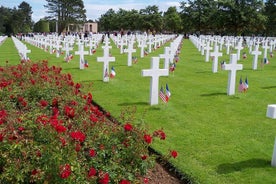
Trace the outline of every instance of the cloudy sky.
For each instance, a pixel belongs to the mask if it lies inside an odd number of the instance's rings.
[[[112,8],[112,9],[116,11],[120,8],[127,10],[135,9],[138,10],[143,9],[147,6],[157,5],[158,6],[160,11],[166,11],[168,7],[172,6],[176,6],[178,8],[181,2],[185,0],[84,0],[84,3],[86,11],[87,19],[90,19],[95,20],[99,18],[101,14],[103,14],[108,10]],[[47,1],[43,0],[24,0],[32,7],[33,15],[32,13],[32,18],[34,21],[38,21],[39,19],[44,17],[47,15],[46,10],[43,5],[45,5]],[[11,8],[15,7],[17,8],[20,3],[24,1],[22,0],[0,0],[0,6],[8,7]]]

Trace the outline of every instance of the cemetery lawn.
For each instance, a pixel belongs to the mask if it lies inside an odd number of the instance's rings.
[[[165,105],[159,98],[159,105],[149,106],[149,99],[150,77],[141,77],[141,70],[150,68],[151,57],[156,56],[164,52],[163,46],[141,60],[140,56],[140,49],[136,47],[137,51],[133,55],[138,57],[138,63],[127,67],[127,54],[121,55],[119,49],[112,45],[111,55],[116,57],[116,62],[110,63],[110,67],[114,66],[117,76],[108,83],[102,82],[102,71],[103,63],[96,62],[96,57],[100,57],[104,54],[100,46],[95,55],[84,57],[89,63],[89,67],[83,70],[79,70],[79,57],[75,56],[71,63],[65,63],[63,59],[64,55],[58,58],[28,44],[28,48],[32,51],[28,56],[34,61],[46,59],[50,65],[62,66],[64,73],[71,73],[75,82],[83,83],[83,90],[91,92],[94,100],[113,116],[120,120],[120,112],[135,111],[129,121],[138,125],[141,124],[151,131],[162,128],[167,135],[166,142],[156,140],[152,147],[160,153],[166,153],[170,149],[178,150],[178,158],[169,160],[177,169],[188,175],[194,183],[209,184],[233,184],[248,183],[255,184],[276,182],[275,169],[270,166],[276,130],[275,120],[266,117],[267,105],[275,103],[276,85],[275,75],[276,63],[276,57],[268,58],[271,63],[260,68],[260,58],[257,70],[252,71],[252,62],[253,58],[245,48],[242,52],[247,52],[247,59],[241,59],[238,63],[243,64],[243,70],[237,72],[236,87],[236,94],[232,96],[227,96],[228,71],[218,69],[218,73],[212,73],[212,62],[205,62],[205,57],[200,54],[190,40],[184,40],[180,56],[180,60],[176,65],[176,71],[168,77],[160,77],[159,84],[165,86],[167,82],[172,95],[169,102]],[[20,59],[10,37],[0,48],[0,65],[6,65],[6,59],[9,65],[17,64]],[[239,93],[237,89],[240,77],[248,77],[249,89],[247,93]],[[224,50],[223,57],[219,57],[219,61],[225,60],[228,64],[230,57],[226,55]],[[161,60],[160,67],[163,67],[163,60]]]

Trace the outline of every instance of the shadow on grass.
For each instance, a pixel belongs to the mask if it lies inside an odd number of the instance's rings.
[[[262,87],[262,89],[269,89],[276,88],[276,86],[268,86],[266,87]]]
[[[211,96],[219,96],[223,95],[224,96],[228,94],[225,93],[212,93],[208,94],[201,94],[200,96],[206,97]]]
[[[251,159],[243,161],[232,163],[226,163],[222,164],[217,167],[217,173],[220,174],[226,174],[234,172],[238,172],[248,168],[262,168],[271,167],[270,162],[269,160],[262,159],[256,158],[252,158],[254,159]]]
[[[148,102],[132,102],[128,103],[123,103],[117,104],[120,106],[126,106],[139,105],[148,105]]]

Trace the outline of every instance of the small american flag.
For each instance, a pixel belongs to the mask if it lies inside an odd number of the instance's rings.
[[[165,104],[166,103],[168,102],[165,94],[163,88],[163,86],[161,86],[159,94],[159,96]]]

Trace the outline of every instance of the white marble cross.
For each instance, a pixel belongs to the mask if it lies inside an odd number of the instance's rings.
[[[242,41],[239,41],[237,46],[234,48],[237,49],[237,60],[240,60],[240,53],[243,48],[242,45]]]
[[[133,40],[130,40],[128,44],[128,49],[126,49],[123,51],[128,53],[128,66],[132,66],[132,53],[137,51],[135,50],[137,49],[133,49]]]
[[[159,91],[158,86],[159,88],[159,77],[162,76],[168,76],[169,74],[169,70],[167,69],[159,69],[159,62],[160,58],[158,57],[152,57],[151,62],[151,69],[142,70],[142,76],[145,77],[151,77],[150,90],[150,105],[154,105],[158,104]]]
[[[234,95],[235,93],[236,74],[237,70],[241,70],[243,69],[243,65],[241,64],[237,64],[237,54],[231,54],[230,57],[230,63],[228,64],[224,64],[224,70],[229,70],[228,79],[228,83],[227,94],[230,95]]]
[[[28,50],[27,47],[22,47],[21,49],[20,47],[19,53],[23,54],[22,55],[22,58],[20,58],[26,61],[28,60],[27,53],[31,53],[31,50]]]
[[[121,37],[120,40],[120,44],[119,42],[120,48],[120,54],[123,54],[124,50],[124,46],[126,45],[126,38],[125,37]]]
[[[89,54],[88,51],[84,51],[84,45],[85,44],[81,43],[79,45],[79,50],[75,52],[75,55],[79,55],[80,57],[79,63],[80,62],[79,64],[81,65],[79,65],[80,69],[84,69],[84,65],[85,61],[84,59],[84,55],[88,55]]]
[[[253,70],[256,70],[257,69],[258,61],[258,56],[262,54],[261,53],[263,52],[259,51],[259,45],[257,45],[259,44],[255,45],[255,50],[251,52],[254,57],[253,58],[253,62],[252,66]]]
[[[212,47],[210,47],[210,43],[211,42],[207,41],[205,49],[206,50],[205,57],[205,62],[209,62],[210,54],[210,50],[212,50]]]
[[[263,46],[262,47],[264,50],[264,54],[263,55],[264,59],[267,58],[267,50],[269,49],[268,42],[269,41],[265,40]]]
[[[215,46],[214,52],[212,52],[211,51],[210,56],[213,57],[213,62],[212,69],[213,73],[217,73],[218,67],[218,57],[222,56],[222,54],[223,53],[219,52],[219,47],[220,46],[216,45]]]
[[[56,50],[56,56],[57,58],[60,57],[60,49],[62,46],[61,47],[60,42],[58,38],[56,41],[56,45],[55,43],[54,47]]]
[[[108,45],[109,42],[107,40],[105,43],[105,46],[101,47],[104,49],[104,53],[103,57],[97,57],[97,62],[102,62],[104,63],[103,68],[103,80],[104,82],[108,82],[109,81],[109,77],[108,73],[109,69],[109,62],[113,62],[115,61],[115,57],[110,57],[109,54],[109,49],[113,47],[109,46]]]
[[[141,38],[140,42],[141,43],[137,46],[141,48],[140,51],[140,57],[143,58],[144,56],[144,50],[147,46],[145,43],[145,42],[144,38]]]
[[[228,56],[230,52],[230,48],[232,44],[231,43],[229,39],[227,39],[227,43],[225,44],[226,46],[226,53]]]
[[[93,49],[97,48],[96,47],[96,45],[95,40],[90,39],[88,44],[89,48],[89,55],[93,55]]]
[[[170,47],[165,47],[164,50],[165,48],[164,54],[160,54],[159,57],[162,59],[164,59],[164,69],[169,69],[169,63],[171,58],[170,51]]]
[[[70,51],[74,49],[71,47],[70,46],[69,42],[65,41],[64,43],[65,47],[61,49],[65,51],[65,57],[68,57],[70,55]]]
[[[148,48],[148,52],[151,53],[152,51],[152,47],[153,43],[152,40],[153,42],[153,37],[151,36],[149,36],[148,41],[148,46],[149,44]]]
[[[205,50],[205,41],[203,39],[201,42],[201,54],[203,57]]]

